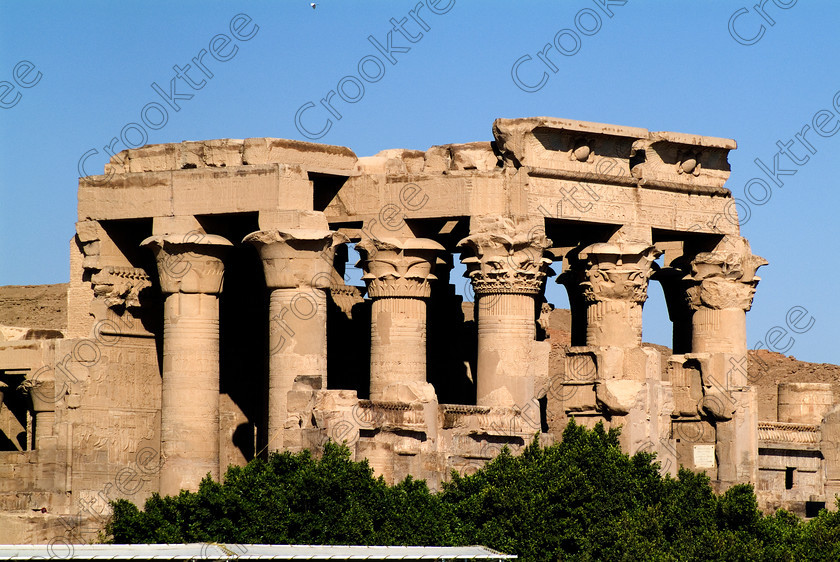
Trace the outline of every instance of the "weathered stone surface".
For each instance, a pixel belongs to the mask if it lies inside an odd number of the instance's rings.
[[[538,433],[542,444],[555,441],[571,417],[586,426],[620,427],[623,450],[656,452],[664,473],[675,474],[680,465],[707,472],[720,490],[739,482],[756,483],[762,505],[804,509],[804,501],[827,502],[840,490],[840,433],[834,386],[775,386],[754,378],[757,354],[747,355],[745,322],[764,262],[739,235],[727,181],[731,140],[543,117],[496,120],[491,141],[433,146],[426,151],[390,149],[359,159],[347,148],[280,139],[225,139],[147,146],[117,154],[101,176],[80,179],[77,233],[71,244],[66,309],[51,301],[47,317],[20,303],[1,306],[0,359],[0,426],[8,450],[0,451],[0,542],[90,540],[104,524],[110,499],[124,496],[140,503],[151,493],[195,489],[206,473],[218,479],[228,464],[242,464],[271,450],[319,449],[328,440],[347,443],[355,460],[365,459],[390,483],[411,474],[438,488],[452,470],[471,474],[507,446],[517,453]],[[674,327],[674,350],[642,343],[642,308],[652,281],[661,283]],[[544,298],[544,285],[554,272],[569,291],[570,311],[555,310]],[[457,294],[449,273],[458,257],[466,267],[465,302]],[[365,287],[351,287],[347,261],[354,243]],[[802,380],[768,374],[768,381],[838,383],[837,377]],[[784,488],[788,472],[795,471],[793,489]]]
[[[446,248],[432,240],[419,238],[411,239],[366,239],[355,245],[360,253],[368,295],[373,299],[371,310],[370,397],[377,400],[398,400],[402,397],[417,396],[413,401],[427,401],[436,400],[433,389],[426,382],[426,334],[427,322],[426,299],[431,296],[431,282],[437,279],[433,273],[438,253]]]

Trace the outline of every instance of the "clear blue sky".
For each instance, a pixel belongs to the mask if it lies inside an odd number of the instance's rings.
[[[0,0],[0,284],[42,284],[68,281],[68,243],[74,232],[79,159],[94,148],[84,165],[89,173],[101,173],[107,158],[103,147],[124,131],[128,143],[161,143],[220,138],[275,137],[308,140],[333,120],[318,142],[349,146],[361,157],[389,148],[425,149],[434,144],[490,140],[493,119],[543,115],[737,139],[738,149],[730,154],[732,173],[728,186],[750,209],[742,230],[756,253],[768,259],[748,323],[751,348],[775,326],[784,327],[789,309],[803,306],[815,321],[806,333],[781,335],[774,345],[803,360],[840,363],[837,323],[840,305],[836,290],[838,275],[838,181],[840,78],[835,66],[840,54],[840,5],[831,1],[766,2],[763,16],[747,0],[727,2],[627,1],[512,2],[441,0],[410,14],[418,2],[323,0],[313,9],[308,1],[50,2]],[[660,290],[655,285],[645,309],[645,340],[669,344],[670,328]],[[328,114],[319,101],[340,85],[349,101],[332,98],[340,119]],[[177,64],[193,83],[176,79],[176,99],[165,102],[152,83],[168,95]],[[808,148],[798,141],[788,149],[792,158],[779,150],[807,125]],[[543,64],[537,54],[563,30],[548,56],[554,69]],[[562,307],[565,293],[551,280],[548,298]],[[518,69],[521,88],[512,79],[513,63],[529,54]],[[762,172],[755,160],[777,169],[775,180]],[[303,112],[300,131],[294,116],[309,101],[316,106]],[[201,58],[204,71],[190,61],[202,51],[216,51]],[[763,180],[751,185],[751,201],[743,191],[753,177]],[[359,62],[371,55],[362,66],[368,78],[359,80]],[[142,131],[127,125],[144,121]],[[403,31],[392,31],[391,18]],[[390,54],[381,53],[368,36]]]

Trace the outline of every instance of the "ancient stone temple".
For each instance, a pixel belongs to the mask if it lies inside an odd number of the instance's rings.
[[[392,483],[411,473],[436,488],[452,471],[473,472],[507,446],[516,452],[536,436],[546,444],[558,439],[571,416],[587,426],[621,427],[626,452],[655,451],[664,471],[674,474],[680,465],[707,472],[719,490],[741,482],[760,483],[773,502],[829,502],[840,488],[840,416],[832,388],[791,386],[779,391],[779,419],[759,421],[756,389],[748,376],[746,320],[764,261],[740,235],[734,201],[726,186],[733,140],[550,118],[497,119],[492,141],[435,146],[424,152],[398,149],[360,158],[347,148],[271,138],[157,144],[119,153],[102,175],[79,179],[77,232],[70,244],[70,281],[66,296],[66,323],[51,330],[4,329],[0,344],[3,443],[0,542],[42,542],[94,538],[108,515],[108,500],[123,496],[139,503],[152,493],[174,494],[269,451],[319,449],[328,438],[343,443]],[[650,290],[663,291],[673,328],[673,350],[642,345],[642,308]],[[544,299],[545,285],[557,282],[569,292],[568,339],[553,328],[562,314]],[[451,273],[460,260],[470,282],[468,298],[457,295]],[[791,465],[806,476],[805,485],[784,495]],[[352,285],[353,266],[362,270]]]

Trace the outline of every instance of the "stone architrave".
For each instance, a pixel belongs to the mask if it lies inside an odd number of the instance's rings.
[[[431,295],[430,281],[437,279],[433,273],[438,253],[444,250],[443,246],[433,240],[418,238],[389,238],[379,239],[367,238],[355,245],[361,256],[359,264],[364,270],[363,280],[367,283],[367,291],[372,301],[371,319],[370,396],[372,400],[428,401],[434,399],[434,390],[426,381],[426,334],[427,318],[426,301]]]
[[[264,230],[249,234],[243,241],[252,244],[258,249],[263,265],[267,286],[271,292],[269,310],[269,353],[268,426],[269,450],[283,450],[284,429],[295,424],[287,408],[289,392],[293,390],[317,390],[326,388],[327,376],[327,307],[325,290],[340,279],[333,266],[336,245],[348,241],[344,235],[325,229]]]
[[[462,258],[473,287],[477,309],[478,337],[476,396],[478,405],[507,407],[517,405],[522,408],[533,400],[536,371],[534,358],[536,330],[535,314],[537,299],[542,293],[551,260],[544,256],[544,251],[552,245],[541,225],[518,224],[512,219],[492,218],[479,223],[477,231],[459,242],[458,247],[467,249],[470,255]]]
[[[222,291],[224,267],[222,257],[232,244],[221,236],[192,233],[186,235],[172,234],[147,238],[141,245],[150,248],[156,257],[161,289],[164,294],[163,368],[161,406],[161,455],[163,462],[160,474],[160,494],[165,495],[178,494],[181,489],[197,491],[199,483],[208,473],[215,479],[219,479],[219,295]]]

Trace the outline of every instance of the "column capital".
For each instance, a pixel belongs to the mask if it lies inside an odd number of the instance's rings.
[[[222,257],[232,245],[228,240],[220,236],[194,232],[184,234],[171,234],[148,237],[140,245],[150,248],[156,257],[162,293],[194,293],[217,294],[222,291],[224,267]]]
[[[763,258],[752,253],[746,244],[743,248],[733,251],[718,250],[711,252],[698,253],[690,263],[691,272],[685,278],[688,284],[686,292],[689,305],[694,311],[701,308],[716,309],[741,309],[749,312],[759,279],[756,273],[758,268],[769,263]]]
[[[438,253],[446,249],[434,240],[420,238],[367,238],[356,244],[356,249],[360,252],[361,258],[357,265],[364,268],[363,280],[367,283],[370,298],[393,297],[405,297],[422,298],[429,297],[431,293],[430,281],[436,279],[433,273]]]
[[[308,287],[319,288],[327,288],[339,281],[333,267],[333,260],[336,246],[350,241],[344,234],[324,229],[273,229],[253,232],[245,237],[242,241],[254,245],[259,252],[263,263],[267,287],[271,289]]]
[[[545,250],[551,246],[551,240],[546,237],[544,227],[539,226],[526,230],[521,227],[517,228],[511,221],[502,228],[492,231],[474,233],[459,242],[457,247],[471,250],[473,254],[460,260],[467,266],[466,276],[470,278],[476,294],[541,294],[547,275],[552,272],[549,267],[553,260],[544,256]]]
[[[647,297],[648,280],[654,271],[653,262],[662,253],[652,245],[645,243],[596,243],[582,249],[578,255],[578,264],[583,266],[581,285],[583,289],[583,297],[586,302],[627,301],[638,304],[644,303]]]

